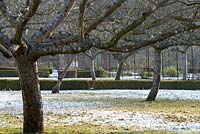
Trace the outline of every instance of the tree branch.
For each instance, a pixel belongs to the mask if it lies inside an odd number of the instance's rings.
[[[12,46],[11,41],[8,36],[7,36],[1,32],[0,33],[0,44],[7,49],[11,46]]]
[[[31,38],[31,43],[40,44],[43,40],[48,38],[49,37],[51,32],[62,22],[64,18],[68,15],[72,8],[75,3],[76,0],[65,0],[63,5],[57,13],[50,22],[45,25],[41,30],[40,32],[34,34]]]
[[[79,12],[79,22],[80,36],[80,43],[84,38],[84,16],[86,5],[88,0],[82,0],[81,4],[80,2],[79,10],[80,14]]]
[[[16,28],[18,26],[16,26],[18,22],[15,20],[15,18],[11,13],[7,7],[4,1],[5,0],[0,0],[0,10],[2,13],[5,19],[9,22],[12,27]]]
[[[11,55],[10,51],[8,51],[5,47],[0,44],[0,52],[7,58],[11,58],[12,57],[12,53]]]
[[[113,36],[110,42],[114,45],[115,44],[125,35],[140,25],[152,14],[150,13],[154,13],[151,11],[147,13],[145,13],[147,14],[142,16],[131,24],[121,30]]]
[[[20,42],[21,42],[22,35],[27,24],[32,17],[33,17],[37,10],[41,2],[41,0],[33,0],[32,4],[30,8],[25,14],[22,18],[17,26],[15,37],[14,36],[15,41]]]
[[[119,0],[113,4],[99,19],[94,22],[88,27],[86,28],[85,33],[86,34],[87,34],[93,30],[97,28],[96,27],[101,23],[104,22],[107,17],[108,17],[117,9],[126,1],[128,0]]]
[[[163,41],[164,41],[164,40],[176,35],[190,30],[194,30],[200,28],[200,26],[196,25],[191,25],[189,26],[185,29],[181,27],[180,27],[175,30],[171,30],[167,32],[160,34],[152,38],[152,39],[140,41],[135,44],[137,45],[132,46],[134,45],[127,45],[123,47],[117,47],[109,48],[109,51],[122,52],[129,52],[134,51],[147,46],[152,45],[158,42]],[[103,49],[102,47],[101,49]]]
[[[180,0],[177,1],[181,3],[182,3],[188,6],[197,5],[199,5],[200,3],[199,1],[194,1],[188,2]]]
[[[10,58],[12,57],[12,55],[10,51],[8,50],[9,46],[13,45],[10,43],[10,41],[9,37],[5,35],[1,32],[0,33],[0,51],[5,57]]]
[[[10,50],[13,55],[20,47],[27,47],[26,44],[22,43],[21,42],[22,36],[25,28],[30,19],[33,17],[37,10],[41,2],[41,0],[35,0],[31,1],[33,2],[30,8],[21,19],[20,22],[17,23],[16,28],[16,32],[14,37],[12,41],[12,45],[9,49],[9,52]]]
[[[87,50],[83,48],[78,45],[74,44],[70,45],[66,45],[62,46],[64,45],[57,46],[53,44],[49,44],[47,45],[41,45],[43,46],[39,45],[35,46],[34,47],[29,57],[31,58],[38,57],[36,58],[43,56],[49,55],[64,54],[75,54],[86,51]]]

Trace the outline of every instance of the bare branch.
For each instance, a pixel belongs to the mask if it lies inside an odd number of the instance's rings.
[[[108,17],[117,9],[126,1],[128,0],[119,0],[113,4],[99,19],[94,22],[87,28],[86,28],[85,32],[86,34],[90,32],[95,29],[96,29],[97,26],[103,22],[104,22],[107,17]]]
[[[4,56],[8,58],[11,58],[12,56],[11,52],[8,50],[6,49],[10,47],[8,46],[11,46],[10,39],[5,35],[1,32],[0,33],[0,52],[3,53]]]
[[[76,1],[77,0],[65,0],[64,4],[63,5],[57,13],[50,22],[45,25],[41,30],[40,32],[34,34],[31,38],[31,42],[33,43],[40,44],[43,40],[48,38],[51,32],[62,22],[64,18],[68,15]]]
[[[21,42],[21,38],[24,31],[24,29],[31,18],[33,17],[37,10],[41,2],[41,0],[33,0],[33,3],[30,8],[25,14],[23,18],[21,20],[17,26],[16,33],[15,37],[14,38],[17,42]]]
[[[197,5],[199,5],[200,3],[200,2],[196,0],[187,2],[182,0],[178,0],[178,2],[182,3],[188,6]]]
[[[80,2],[79,10],[80,14],[79,12],[79,22],[80,36],[80,42],[83,40],[84,36],[84,16],[86,5],[88,0],[82,0],[81,4]]]
[[[133,30],[144,22],[153,12],[154,11],[148,11],[150,12],[146,12],[145,15],[143,15],[138,19],[132,23],[121,30],[113,36],[110,42],[112,42],[110,44],[114,46],[116,43],[117,45],[117,43],[122,37],[128,33]]]
[[[10,25],[15,28],[18,26],[16,26],[18,22],[15,20],[15,18],[11,13],[7,7],[4,1],[5,0],[0,0],[0,10],[5,18],[10,24]]]
[[[7,36],[1,32],[0,33],[0,44],[2,45],[7,49],[12,45],[11,42],[11,41],[8,36]]]
[[[176,35],[190,30],[194,30],[200,28],[200,26],[196,25],[191,25],[189,26],[185,29],[180,27],[175,30],[171,30],[167,32],[160,34],[156,36],[151,39],[141,41],[137,42],[135,42],[135,45],[127,45],[123,47],[117,48],[118,47],[109,48],[110,51],[121,52],[129,52],[134,51],[147,46],[152,45],[158,42],[163,41],[164,41],[164,40]]]
[[[30,55],[30,58],[43,56],[48,55],[64,54],[75,54],[86,51],[86,50],[78,45],[75,44],[71,45],[66,45],[62,46],[64,45],[57,46],[54,44],[49,44],[45,45],[41,45],[43,46],[39,45],[35,46],[34,47]]]
[[[12,57],[12,53],[11,55],[10,51],[8,51],[5,47],[0,44],[0,52],[7,58],[11,58]]]

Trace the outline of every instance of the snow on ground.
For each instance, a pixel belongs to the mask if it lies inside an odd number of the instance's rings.
[[[116,98],[142,99],[146,97],[149,91],[147,90],[77,90],[69,90],[67,91],[61,91],[59,95],[52,95],[50,91],[42,91],[44,109],[45,113],[45,124],[47,125],[51,124],[56,125],[69,125],[85,123],[90,123],[100,125],[111,125],[119,127],[130,128],[134,128],[138,130],[148,130],[146,129],[155,130],[164,130],[180,132],[184,132],[193,131],[200,132],[200,122],[175,122],[169,121],[165,119],[165,113],[155,113],[135,112],[119,110],[105,109],[101,109],[101,107],[109,107],[112,105],[106,102],[94,101],[86,101],[85,100],[93,98],[101,98],[105,97]],[[0,114],[10,114],[15,115],[20,117],[17,118],[22,118],[22,99],[20,91],[0,91]],[[163,98],[181,100],[200,100],[200,90],[193,91],[183,90],[160,90],[157,98]],[[1,120],[0,126],[2,127],[7,125]],[[65,117],[58,121],[58,115]],[[77,96],[78,97],[84,100],[84,101],[80,100],[81,99],[76,100]]]

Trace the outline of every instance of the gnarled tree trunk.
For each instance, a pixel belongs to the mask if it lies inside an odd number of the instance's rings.
[[[22,93],[23,105],[24,120],[23,125],[23,133],[43,133],[44,129],[43,122],[43,111],[42,100],[41,96],[39,83],[38,76],[38,69],[37,62],[33,61],[31,61],[26,57],[21,54],[17,54],[19,55],[16,55],[16,59],[18,66],[20,81]]]
[[[160,85],[160,80],[161,64],[161,50],[159,50],[155,49],[155,59],[154,63],[155,61],[154,68],[154,75],[152,87],[150,92],[146,100],[147,101],[155,101]]]
[[[117,69],[117,73],[115,79],[116,80],[120,80],[121,73],[123,69],[123,65],[124,63],[125,62],[121,61],[120,60],[119,65]]]
[[[65,76],[68,70],[68,69],[75,58],[75,54],[70,60],[65,68],[62,73],[58,76],[58,80],[56,84],[52,89],[52,93],[54,94],[59,93],[61,85],[63,81],[63,79]]]

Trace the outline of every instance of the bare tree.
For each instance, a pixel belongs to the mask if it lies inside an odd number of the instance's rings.
[[[195,35],[199,33],[199,30],[195,32],[197,33],[192,32],[182,33],[184,34],[177,35],[167,40],[160,42],[159,42],[151,46],[154,47],[154,67],[154,74],[153,81],[152,85],[151,90],[146,100],[148,101],[152,101],[156,100],[156,98],[160,85],[160,80],[161,68],[162,64],[161,61],[162,57],[161,53],[164,49],[175,46],[177,47],[175,51],[179,51],[180,52],[184,55],[183,68],[183,79],[187,80],[186,79],[187,75],[187,53],[186,53],[189,46],[199,45],[198,40]],[[183,46],[183,50],[182,50],[176,46]]]
[[[96,80],[95,67],[95,58],[100,54],[104,52],[99,50],[98,50],[94,48],[93,48],[89,50],[84,53],[90,60],[91,62],[90,71],[92,79],[92,80]]]
[[[52,89],[52,93],[54,94],[59,93],[61,85],[66,74],[68,70],[68,69],[75,58],[76,56],[75,55],[71,55],[70,60],[69,60],[61,74],[58,75],[58,80],[56,84]]]
[[[23,133],[43,133],[44,131],[42,100],[40,90],[40,86],[38,78],[38,67],[37,62],[40,57],[48,55],[65,54],[74,54],[86,51],[93,47],[106,50],[115,51],[127,51],[136,49],[156,43],[186,30],[182,25],[175,28],[176,30],[167,31],[162,33],[159,33],[155,36],[151,38],[147,38],[144,36],[143,40],[135,40],[134,45],[126,45],[122,46],[118,45],[122,38],[129,35],[132,32],[143,32],[148,28],[156,27],[152,25],[157,21],[158,13],[162,11],[164,7],[168,7],[177,1],[165,0],[153,2],[148,0],[140,1],[134,1],[135,3],[131,0],[115,0],[111,1],[103,0],[83,0],[79,1],[73,0],[64,0],[60,1],[48,0],[40,1],[42,0],[24,0],[18,1],[0,0],[0,51],[6,58],[14,57],[18,68],[23,99],[23,112],[24,116],[23,129]],[[132,15],[135,17],[126,18],[127,15],[122,16],[118,21],[122,24],[122,20],[127,19],[129,20],[127,24],[118,28],[113,35],[108,36],[98,30],[102,27],[102,26],[112,22],[109,20],[116,17],[119,12],[125,9],[124,7],[129,6],[131,10],[132,4],[137,6],[137,14]],[[187,26],[187,29],[195,29],[200,26],[192,23],[191,25]],[[100,35],[108,38],[106,40],[102,40],[99,36]],[[158,21],[160,26],[164,21]],[[155,20],[150,22],[149,20]],[[145,26],[144,24],[149,24]]]
[[[117,73],[115,79],[116,80],[120,80],[121,72],[122,74],[124,64],[129,57],[134,54],[135,54],[135,51],[127,53],[114,53],[112,54],[115,60],[116,59],[118,63]]]

